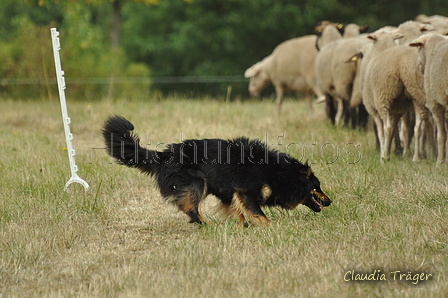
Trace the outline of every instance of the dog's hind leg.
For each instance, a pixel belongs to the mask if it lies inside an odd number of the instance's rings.
[[[249,195],[241,190],[237,190],[234,194],[231,202],[230,209],[234,215],[241,223],[245,218],[249,221],[257,225],[266,227],[269,226],[270,222],[269,220],[261,209],[261,208],[255,197]]]
[[[207,190],[206,183],[202,179],[200,180],[194,181],[183,189],[178,191],[174,202],[179,208],[181,210],[190,217],[190,223],[196,223],[201,224],[206,223],[199,209],[201,201],[208,195]]]

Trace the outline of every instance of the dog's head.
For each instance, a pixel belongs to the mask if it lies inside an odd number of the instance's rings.
[[[329,206],[332,202],[326,194],[321,190],[320,186],[320,182],[311,170],[311,169],[307,164],[300,168],[300,173],[304,175],[307,183],[307,190],[303,199],[299,202],[308,207],[315,212],[320,212],[324,207]]]

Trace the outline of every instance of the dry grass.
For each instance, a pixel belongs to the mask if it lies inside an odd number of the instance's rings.
[[[322,297],[448,297],[448,169],[446,165],[436,168],[434,159],[412,164],[410,159],[394,158],[388,164],[380,164],[372,132],[360,132],[332,128],[318,106],[312,115],[304,102],[286,101],[281,119],[276,117],[276,106],[271,102],[252,101],[228,104],[212,100],[169,100],[160,101],[79,102],[69,104],[79,175],[91,185],[91,191],[86,193],[78,184],[71,185],[67,194],[62,188],[70,177],[59,103],[44,101],[2,101],[0,161],[0,297]],[[112,113],[123,115],[132,121],[143,140],[153,147],[160,143],[178,142],[182,139],[210,137],[231,138],[243,135],[266,140],[273,147],[310,161],[325,191],[335,202],[318,215],[300,205],[296,210],[264,209],[273,224],[268,228],[237,229],[232,222],[223,221],[213,213],[214,199],[210,197],[203,208],[211,223],[201,228],[187,223],[187,217],[162,201],[151,180],[138,172],[112,163],[103,150],[99,131],[105,118]],[[388,281],[344,281],[344,274],[350,270],[368,274],[380,269]],[[394,281],[390,272],[398,270],[404,273],[431,273],[431,280],[414,285],[409,281]]]

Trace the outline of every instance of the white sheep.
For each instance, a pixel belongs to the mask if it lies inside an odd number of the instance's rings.
[[[345,25],[343,29],[343,36],[344,38],[355,37],[359,36],[360,33],[366,33],[369,28],[369,26],[360,26],[356,24],[352,23]]]
[[[282,103],[285,91],[295,91],[310,94],[314,92],[318,98],[323,95],[317,86],[314,71],[314,61],[317,53],[316,44],[316,35],[307,35],[288,40],[279,44],[269,56],[246,70],[244,76],[250,78],[249,85],[249,91],[251,95],[256,96],[271,83],[274,85],[276,92],[276,99],[278,106],[278,112],[280,113]]]
[[[406,21],[398,26],[397,30],[395,32],[398,34],[400,34],[404,36],[398,40],[398,44],[403,45],[407,45],[422,34],[429,31],[434,31],[435,29],[432,25],[424,23],[413,21]]]
[[[427,16],[423,14],[416,16],[416,21],[418,21],[422,23],[429,24],[434,27],[437,33],[444,35],[448,34],[448,18],[444,16],[439,15]]]
[[[358,26],[354,24],[348,24],[344,30],[348,30],[350,36],[357,34],[357,37],[339,38],[327,43],[323,43],[316,60],[315,67],[316,77],[320,88],[325,95],[327,113],[333,124],[339,125],[344,115],[345,125],[353,115],[349,115],[349,102],[351,97],[353,85],[357,67],[352,63],[346,63],[354,54],[359,52],[363,45],[370,41],[365,38],[360,38],[360,30],[366,30],[366,26],[362,29]]]
[[[371,75],[368,70],[369,63],[381,54],[381,52],[396,45],[393,35],[381,30],[368,35],[368,38],[372,39],[375,42],[368,48],[362,48],[366,52],[364,57],[362,59],[361,66],[359,72],[358,91],[363,95],[354,94],[359,96],[368,112],[373,118],[376,128],[379,143],[381,149],[383,147],[384,133],[384,128],[383,121],[376,107],[373,96],[373,90],[371,85],[369,84]]]
[[[434,118],[437,129],[437,144],[438,152],[437,163],[439,164],[445,161],[447,153],[446,147],[447,135],[447,121],[446,116],[448,109],[448,37],[438,34],[425,34],[413,41],[408,45],[419,48],[419,56],[418,61],[423,67],[420,68],[424,75],[424,88],[426,95],[426,105],[430,110]]]
[[[335,40],[342,38],[342,34],[344,33],[344,29],[345,27],[343,24],[339,23],[334,23],[327,21],[323,21],[318,24],[315,27],[314,31],[317,37],[316,46],[317,50],[321,50],[325,45]],[[352,31],[351,29],[350,32]]]
[[[362,91],[365,74],[368,63],[369,63],[373,53],[373,44],[377,43],[378,39],[381,35],[386,34],[392,35],[394,39],[398,39],[403,37],[403,35],[395,33],[398,27],[385,26],[366,36],[369,39],[373,40],[374,43],[369,43],[365,45],[361,48],[360,52],[352,56],[349,61],[357,63],[358,70],[357,70],[351,99],[350,100],[350,106],[354,108],[358,107],[362,102]],[[375,53],[378,53],[385,49],[381,42],[375,46]]]
[[[417,70],[417,65],[416,58],[417,52],[407,45],[399,45],[391,47],[372,57],[367,67],[363,90],[363,98],[366,102],[366,109],[369,101],[372,106],[367,110],[373,115],[377,114],[379,117],[374,117],[380,143],[382,160],[389,160],[391,143],[399,120],[406,112],[414,110],[416,120],[414,132],[416,142],[415,143],[414,161],[419,160],[421,153],[421,145],[420,141],[421,125],[421,121],[426,118],[425,96],[423,88],[423,76]],[[412,40],[419,36],[423,32],[432,28],[428,25],[424,25],[415,21],[410,21],[400,25],[398,29],[404,36],[398,41],[401,44],[403,40]]]
[[[355,62],[357,66],[356,74],[353,85],[352,96],[350,100],[350,105],[351,109],[359,109],[358,114],[362,107],[368,108],[369,113],[375,118],[375,116],[380,117],[372,109],[372,105],[371,101],[365,102],[362,96],[364,80],[365,80],[367,66],[373,56],[378,54],[390,47],[395,45],[394,41],[403,37],[397,30],[397,27],[385,26],[366,36],[374,42],[365,45],[362,47],[360,52],[352,56],[349,62]],[[398,136],[396,136],[395,143],[397,152],[402,151],[402,147]],[[405,145],[404,152],[408,151],[409,146]],[[387,33],[387,37],[380,37]],[[377,137],[377,144],[379,147],[379,141]],[[364,106],[360,104],[364,102]]]

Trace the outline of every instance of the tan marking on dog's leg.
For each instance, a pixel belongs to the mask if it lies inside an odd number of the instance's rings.
[[[204,179],[204,186],[202,196],[199,203],[198,204],[198,211],[200,219],[205,223],[209,222],[205,220],[203,215],[202,212],[201,208],[201,204],[205,199],[208,195],[208,189],[206,181]]]
[[[186,196],[177,202],[177,207],[178,205],[179,209],[185,213],[186,213],[190,212],[194,210],[194,206],[192,202],[192,197],[188,195]]]
[[[251,222],[257,225],[266,227],[269,226],[270,222],[266,217],[261,215],[255,214],[250,210],[247,208],[244,200],[238,190],[234,194],[230,208],[234,210],[235,214],[237,214],[240,221],[246,219]]]
[[[245,218],[243,214],[240,214],[238,217],[237,221],[239,229],[240,228],[244,228]]]
[[[244,226],[245,218],[243,212],[240,205],[239,204],[235,204],[235,200],[233,199],[232,198],[232,202],[228,209],[229,215],[232,218],[236,219],[238,227],[243,228]]]
[[[261,192],[261,195],[265,201],[271,196],[272,192],[272,190],[269,185],[265,184],[264,184],[261,189],[260,194]]]
[[[199,210],[199,203],[201,202],[195,202],[196,197],[194,191],[187,191],[184,197],[178,201],[176,203],[180,210],[182,211],[189,216],[194,223],[197,219],[198,220],[203,223],[205,223],[205,221],[202,216]]]
[[[270,223],[269,219],[267,217],[259,215],[253,215],[255,216],[251,219],[256,223],[256,225],[264,227],[269,227]]]

